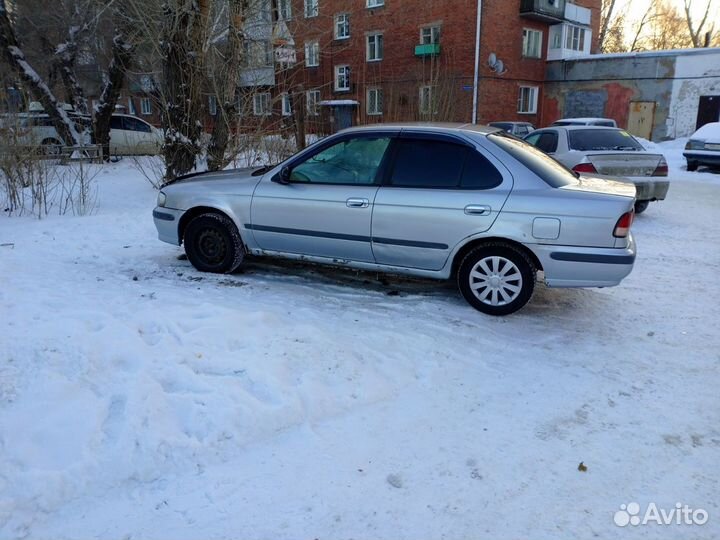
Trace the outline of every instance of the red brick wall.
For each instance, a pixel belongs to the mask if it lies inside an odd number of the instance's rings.
[[[472,119],[472,91],[475,55],[475,28],[477,0],[385,0],[385,7],[367,9],[365,0],[319,0],[319,17],[304,19],[302,0],[295,0],[293,7],[293,19],[288,25],[295,38],[299,65],[286,74],[278,74],[280,93],[284,86],[295,87],[301,83],[305,89],[320,89],[322,99],[352,99],[361,102],[355,111],[355,123],[419,119],[419,86],[435,81],[438,85],[439,112],[433,119],[466,122]],[[538,124],[542,111],[542,90],[549,24],[520,16],[520,0],[484,0],[480,56],[480,84],[478,110],[478,119],[481,123],[496,120],[519,120]],[[441,26],[441,54],[437,57],[416,58],[414,54],[414,47],[420,43],[420,27],[435,23]],[[543,31],[542,60],[522,57],[522,35],[524,27]],[[519,86],[539,86],[538,114],[517,114]],[[366,62],[366,33],[381,30],[384,34],[384,58],[378,62]],[[365,109],[366,89],[370,86],[382,87],[384,95],[384,115],[368,116]],[[334,65],[351,65],[351,91],[337,93],[334,88]],[[350,13],[351,39],[341,41],[333,39],[334,17],[336,13]],[[320,41],[320,67],[304,68],[304,42],[313,40]],[[583,0],[578,4],[593,8],[593,34],[597,35],[600,0]],[[504,62],[507,71],[501,76],[490,69],[487,60],[491,52]]]

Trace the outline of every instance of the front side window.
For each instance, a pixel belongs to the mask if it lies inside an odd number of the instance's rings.
[[[345,14],[339,14],[335,16],[335,39],[348,39],[350,36],[350,18],[349,14],[343,13]]]
[[[319,15],[319,6],[318,4],[319,0],[304,0],[304,13],[306,18],[315,17]]]
[[[383,111],[383,96],[382,89],[378,88],[369,88],[367,94],[367,115],[382,115]]]
[[[319,42],[313,41],[305,44],[305,63],[307,67],[314,67],[319,66]]]
[[[430,44],[436,44],[440,42],[440,26],[429,26],[421,29],[420,36],[420,43],[425,45]]]
[[[537,109],[538,91],[538,87],[520,87],[518,102],[518,113],[525,114],[536,114]]]
[[[391,178],[391,186],[430,189],[489,189],[502,183],[502,175],[484,156],[475,150],[466,146],[449,142],[424,139],[406,139],[399,142]]]
[[[153,131],[150,125],[139,119],[126,116],[122,117],[123,127],[124,130],[131,131],[149,133]]]
[[[526,138],[526,141],[539,149],[547,153],[552,153],[556,152],[558,144],[558,134],[554,131],[543,131],[545,132],[534,133]]]
[[[290,182],[309,183],[367,185],[375,184],[379,180],[377,173],[391,139],[387,137],[363,137],[345,140],[322,150],[301,164],[293,168],[290,177]]]
[[[253,111],[255,116],[263,116],[272,114],[270,103],[270,93],[261,93],[253,95]]]
[[[314,116],[318,116],[319,114],[320,90],[311,90],[306,93],[306,107],[308,115]]]
[[[523,29],[523,48],[522,53],[524,57],[533,58],[541,58],[542,56],[541,52],[542,48],[542,32],[540,31],[529,29]]]
[[[383,34],[378,33],[376,34],[371,34],[367,36],[367,61],[377,61],[382,60],[383,56]]]
[[[350,90],[350,67],[346,65],[341,66],[336,66],[335,71],[335,91],[346,91]]]
[[[141,114],[146,115],[151,115],[152,113],[152,109],[151,102],[149,98],[142,98],[141,101]]]

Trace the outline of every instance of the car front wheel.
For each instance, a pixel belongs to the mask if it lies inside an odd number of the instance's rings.
[[[509,315],[522,308],[531,299],[536,279],[536,268],[528,256],[513,246],[502,243],[492,243],[475,248],[464,257],[458,271],[458,285],[461,293],[468,303],[476,309],[484,313],[497,316]]]
[[[242,262],[244,255],[244,247],[240,236],[234,223],[225,215],[214,213],[205,213],[192,219],[187,226],[184,236],[185,249],[188,259],[196,269],[203,272],[222,273],[229,273],[234,271]]]

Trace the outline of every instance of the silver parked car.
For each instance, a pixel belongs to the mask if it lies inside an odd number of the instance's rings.
[[[291,258],[361,269],[441,279],[456,279],[463,297],[476,309],[494,315],[505,315],[520,309],[532,296],[538,270],[550,287],[607,287],[617,285],[633,268],[636,247],[629,229],[633,219],[634,187],[628,184],[581,177],[527,143],[497,129],[463,124],[400,124],[347,129],[321,141],[276,166],[201,174],[183,178],[161,188],[153,215],[161,241],[184,246],[189,260],[200,271],[228,273],[239,267],[246,253]]]
[[[615,120],[607,118],[593,117],[586,117],[582,118],[566,118],[558,120],[552,123],[551,126],[591,126],[612,127],[616,128],[617,124]]]
[[[546,128],[538,130],[527,136],[525,140],[552,156],[566,166],[579,173],[605,175],[634,184],[637,191],[636,196],[635,211],[639,214],[646,210],[651,201],[665,200],[669,187],[667,162],[662,154],[648,151],[631,135],[622,129],[592,126],[563,126]]]
[[[512,134],[518,137],[523,138],[527,135],[535,130],[535,126],[527,122],[501,121],[491,122],[488,125],[492,127],[496,127],[502,129],[508,133]]]
[[[704,165],[716,168],[720,168],[720,122],[713,122],[704,125],[695,132],[690,138],[685,146],[684,157],[686,158],[688,171],[696,171],[699,166]]]

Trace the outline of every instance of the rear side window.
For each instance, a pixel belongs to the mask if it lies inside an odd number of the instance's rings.
[[[488,140],[495,144],[505,151],[526,167],[549,185],[553,187],[560,187],[572,184],[576,182],[577,178],[574,173],[554,159],[525,141],[499,133],[494,133],[487,136]]]
[[[502,175],[486,158],[472,148],[457,144],[439,141],[406,139],[399,141],[390,185],[401,187],[448,189],[489,189],[502,184]]]
[[[640,151],[644,149],[630,134],[622,130],[610,129],[582,129],[570,131],[569,138],[570,148],[574,150],[583,151],[624,150]]]

